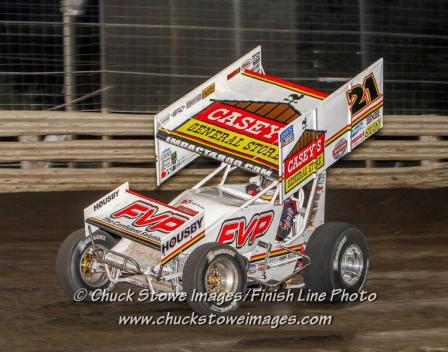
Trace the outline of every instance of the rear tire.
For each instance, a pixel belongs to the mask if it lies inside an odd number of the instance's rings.
[[[326,293],[326,298],[330,299],[334,289],[341,289],[348,293],[356,293],[362,290],[367,276],[369,263],[367,242],[362,232],[358,229],[347,223],[335,222],[330,222],[322,225],[312,234],[305,248],[305,254],[311,258],[311,263],[309,267],[304,270],[303,275],[305,286],[313,292]],[[333,299],[338,297],[333,295]]]
[[[235,249],[229,246],[218,243],[206,243],[196,248],[189,256],[184,267],[182,279],[183,290],[187,293],[188,303],[193,310],[199,314],[206,314],[227,315],[236,310],[244,297],[247,286],[247,274],[246,261],[238,253]],[[220,295],[222,296],[227,293],[232,294],[226,302],[198,300],[197,294]],[[194,293],[197,298],[192,298]]]
[[[89,236],[85,236],[85,229],[80,229],[73,232],[64,240],[59,249],[56,262],[56,272],[58,280],[65,293],[73,299],[75,293],[80,289],[86,289],[88,293],[86,300],[90,299],[91,295],[96,289],[107,290],[111,290],[114,286],[108,279],[106,274],[94,273],[90,272],[88,267],[89,261],[89,253],[92,249],[91,241]],[[95,246],[101,246],[108,249],[112,248],[115,244],[115,240],[108,233],[98,230],[93,233]]]

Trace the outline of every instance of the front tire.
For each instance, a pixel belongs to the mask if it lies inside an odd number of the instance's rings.
[[[189,256],[184,266],[182,280],[183,289],[187,294],[189,306],[197,313],[204,314],[228,315],[237,309],[243,298],[247,287],[247,272],[245,260],[232,247],[218,243],[206,243],[195,249]],[[227,294],[229,299],[224,302],[218,300],[214,301],[207,301],[203,299],[198,299],[199,295],[207,295],[211,298],[222,297]]]
[[[330,222],[322,225],[312,234],[305,249],[305,254],[311,258],[311,263],[309,267],[304,270],[303,275],[306,287],[312,291],[321,293],[325,292],[328,300],[332,295],[334,290],[341,289],[348,293],[356,293],[361,291],[364,285],[367,275],[369,263],[367,242],[362,232],[348,223]]]
[[[59,283],[66,294],[72,298],[79,289],[86,289],[88,292],[87,301],[96,289],[104,290],[111,290],[113,285],[108,278],[105,272],[96,272],[91,268],[92,262],[90,255],[92,251],[92,244],[89,236],[85,236],[85,229],[80,229],[73,232],[64,240],[59,249],[56,262],[56,272]],[[93,233],[95,246],[102,247],[109,249],[115,245],[115,240],[108,233],[98,230]]]

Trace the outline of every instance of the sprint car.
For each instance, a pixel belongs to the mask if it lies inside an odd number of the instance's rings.
[[[85,227],[70,234],[60,247],[57,259],[57,275],[63,289],[71,296],[81,288],[93,293],[96,289],[112,290],[116,284],[125,283],[148,289],[153,294],[186,293],[192,310],[202,314],[228,314],[236,310],[242,301],[237,294],[244,294],[249,287],[256,286],[266,289],[282,289],[296,274],[302,277],[302,285],[315,292],[330,292],[336,288],[358,293],[365,283],[369,262],[366,239],[360,230],[347,223],[324,221],[326,169],[352,150],[383,126],[383,60],[379,60],[330,95],[265,74],[261,63],[261,48],[258,47],[156,115],[154,119],[157,179],[159,186],[200,156],[219,161],[219,166],[193,187],[183,192],[169,203],[147,197],[131,190],[128,183],[123,184],[84,210]],[[195,300],[195,293],[235,295],[231,300]],[[229,183],[229,175],[236,170],[240,173],[253,175],[244,183]]]

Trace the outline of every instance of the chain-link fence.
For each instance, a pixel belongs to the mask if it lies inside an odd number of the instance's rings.
[[[0,109],[12,109],[153,112],[159,110],[257,45],[263,45],[263,63],[267,73],[330,92],[381,56],[385,58],[385,114],[448,114],[448,99],[444,93],[448,90],[448,7],[443,0],[412,1],[398,0],[367,1],[331,0],[298,1],[288,0],[269,1],[265,0],[130,0],[125,2],[116,0],[57,1],[17,0],[3,0],[0,5]]]

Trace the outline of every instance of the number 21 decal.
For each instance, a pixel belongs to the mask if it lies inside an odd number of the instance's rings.
[[[347,98],[350,109],[353,116],[359,111],[370,104],[374,101],[381,96],[375,77],[373,73],[372,73],[365,77],[362,84],[354,85],[351,89],[347,91]]]

